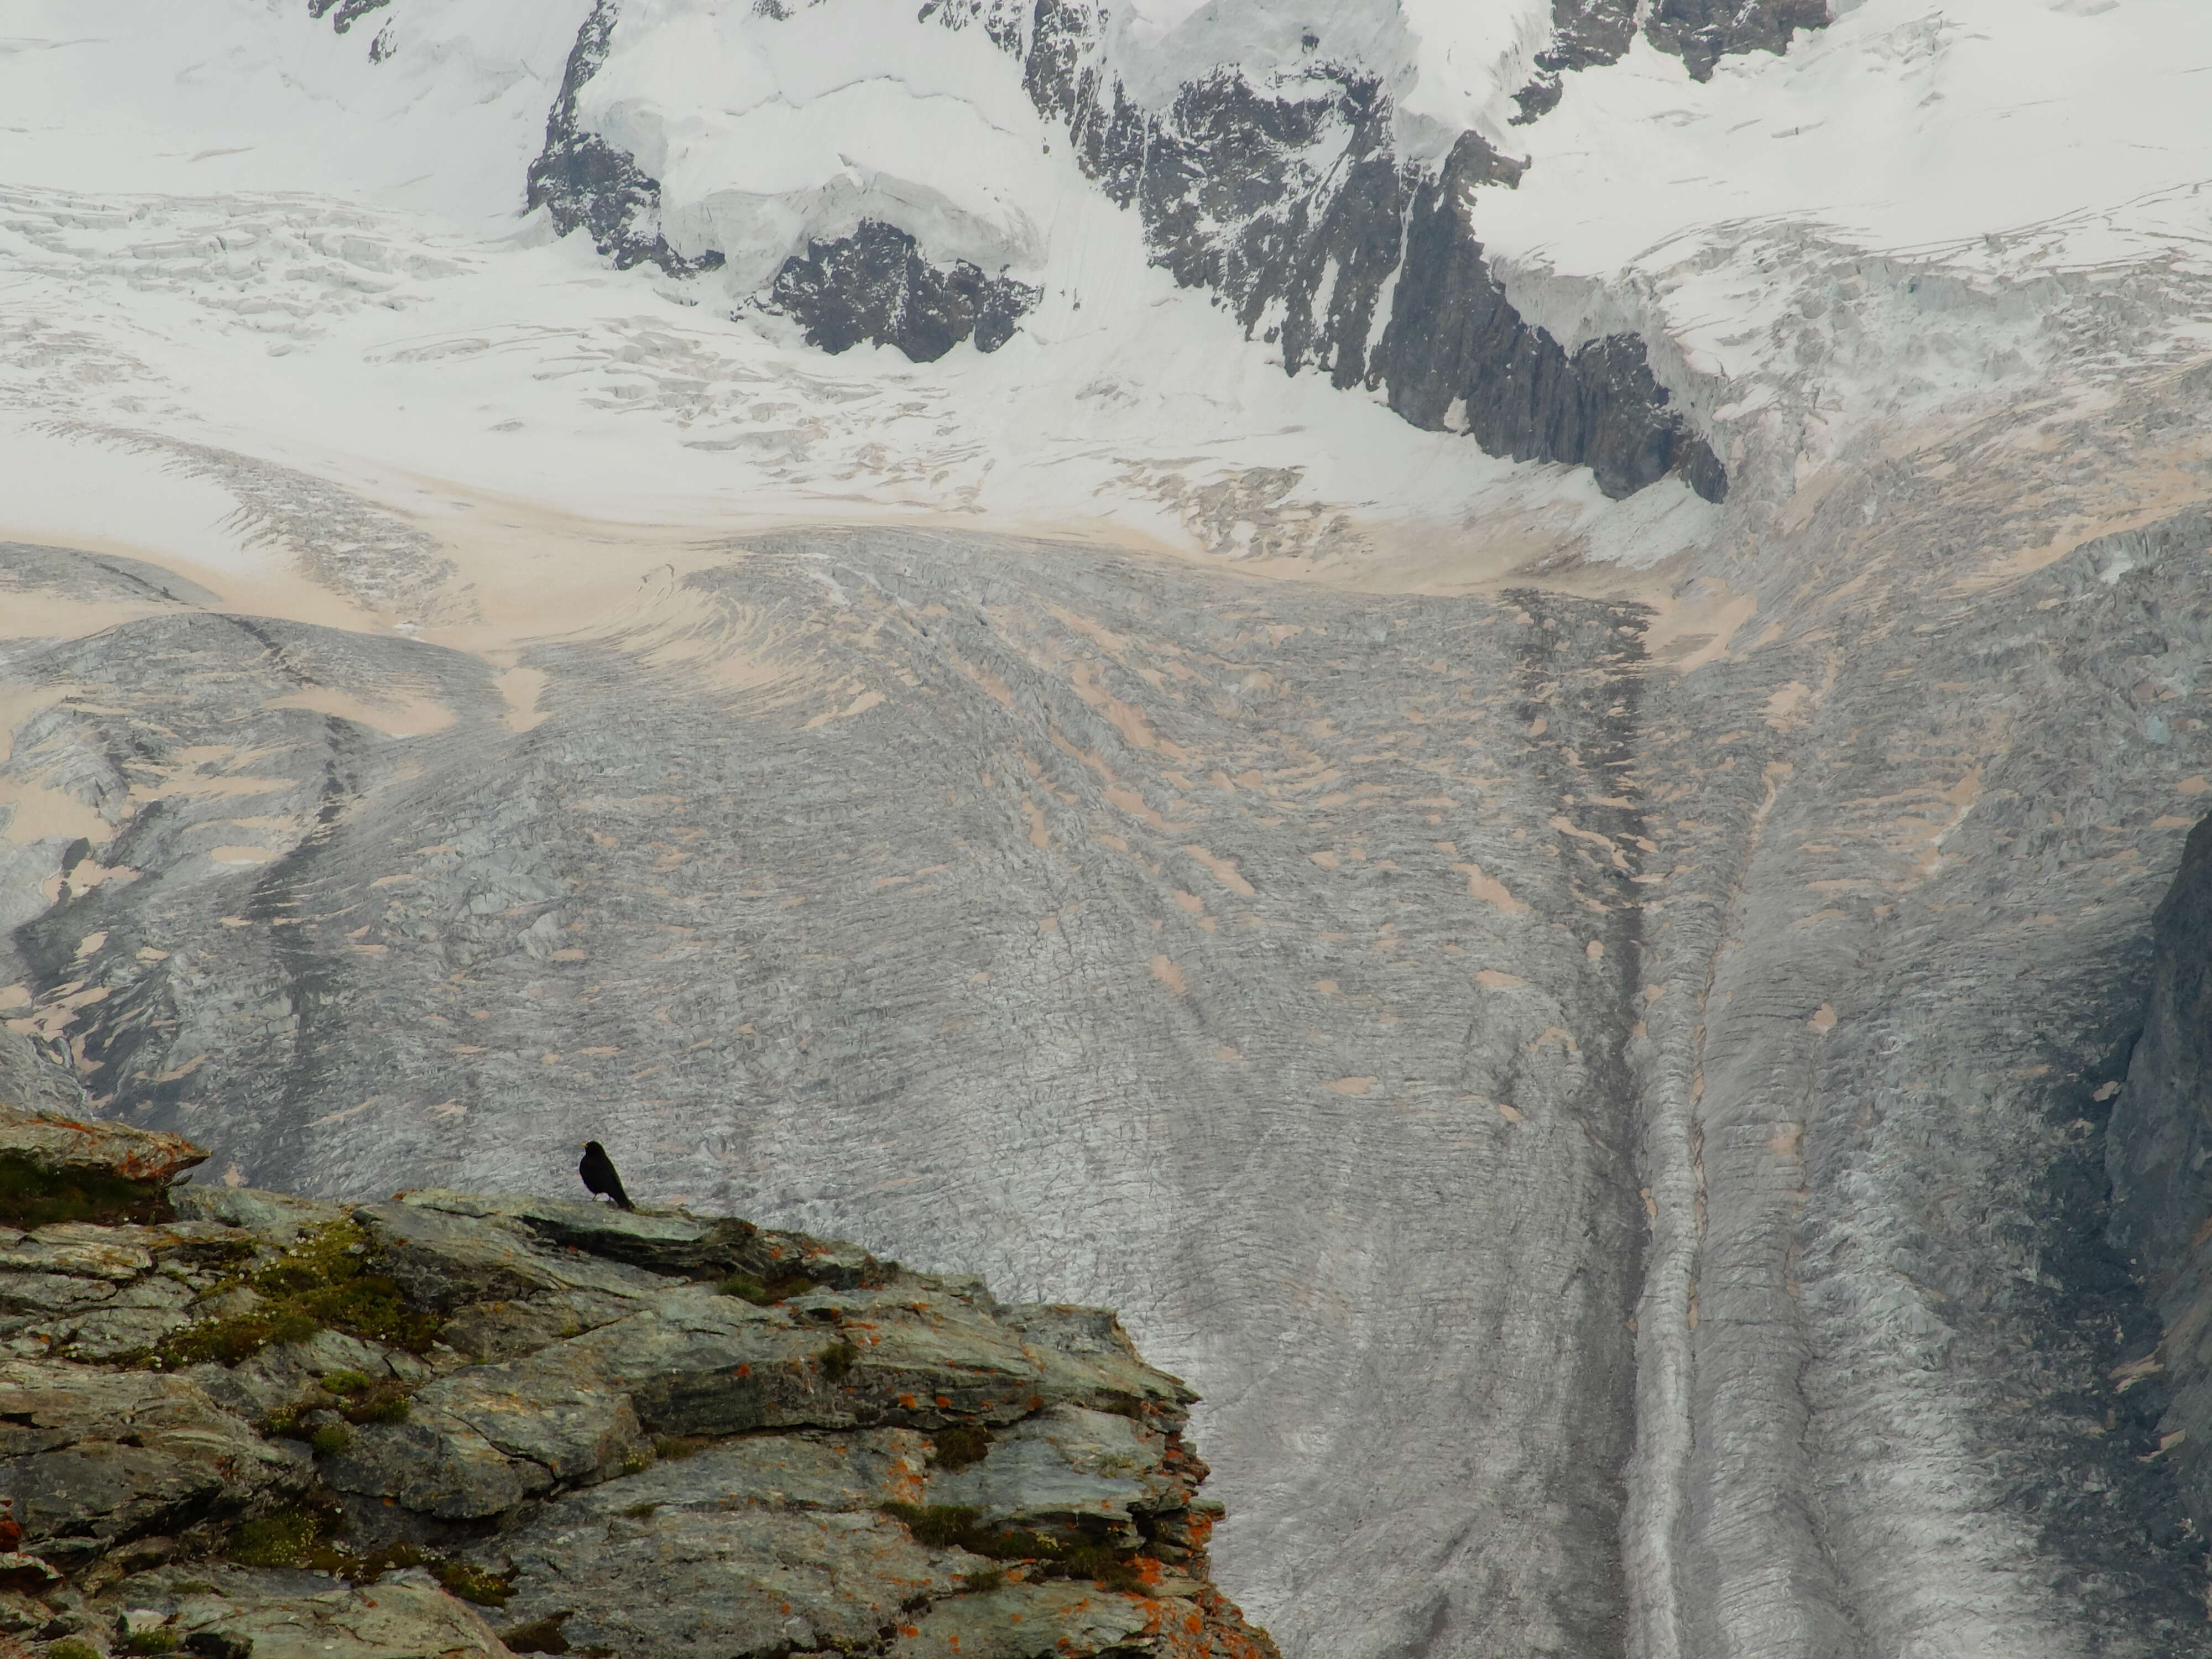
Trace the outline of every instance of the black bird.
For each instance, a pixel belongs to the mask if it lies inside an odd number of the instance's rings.
[[[590,1193],[611,1198],[615,1205],[628,1212],[635,1207],[627,1195],[619,1175],[600,1143],[594,1140],[587,1143],[579,1166],[580,1177]]]

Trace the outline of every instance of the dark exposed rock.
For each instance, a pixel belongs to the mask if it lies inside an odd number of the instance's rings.
[[[1372,378],[1387,386],[1392,409],[1417,427],[1466,431],[1492,454],[1589,465],[1607,495],[1624,496],[1674,471],[1709,501],[1725,495],[1725,475],[1711,449],[1668,405],[1669,395],[1650,374],[1642,341],[1628,334],[1603,337],[1569,354],[1545,331],[1527,325],[1492,277],[1456,204],[1468,185],[1498,175],[1501,164],[1488,145],[1472,133],[1462,139],[1438,179],[1419,187],[1411,212],[1394,317],[1376,350]]]
[[[1826,0],[1656,0],[1644,21],[1645,34],[1658,49],[1682,57],[1693,79],[1709,81],[1720,58],[1759,51],[1782,53],[1796,30],[1824,28],[1832,20]],[[1564,91],[1563,73],[1613,64],[1626,52],[1635,32],[1638,8],[1635,0],[1553,0],[1553,38],[1534,58],[1536,76],[1515,98],[1522,110],[1513,124],[1532,122],[1556,106]]]
[[[334,13],[332,19],[334,32],[341,35],[349,32],[353,24],[362,17],[389,5],[392,0],[308,0],[309,17],[319,20]]]
[[[1719,58],[1759,51],[1783,53],[1796,30],[1823,28],[1831,20],[1826,0],[1657,0],[1645,23],[1646,34],[1660,49],[1680,54],[1693,79],[1709,81]]]
[[[881,221],[866,220],[848,237],[810,241],[805,256],[787,258],[772,283],[767,306],[801,322],[808,343],[836,356],[865,341],[897,348],[914,362],[933,362],[970,337],[980,352],[993,352],[1012,337],[1018,319],[1036,304],[1042,291],[1004,275],[994,277],[964,259],[942,269],[923,259],[913,236]]]
[[[1392,408],[1418,426],[1465,431],[1492,455],[1589,465],[1607,495],[1622,497],[1674,471],[1709,501],[1726,495],[1725,469],[1652,375],[1642,341],[1622,334],[1589,343],[1572,354],[1521,316],[1493,276],[1464,210],[1474,186],[1517,185],[1522,166],[1468,132],[1433,177],[1402,164],[1391,146],[1391,102],[1378,76],[1360,68],[1318,60],[1259,86],[1232,68],[1186,83],[1164,115],[1136,106],[1103,57],[1103,15],[1081,0],[1038,0],[1024,69],[1024,87],[1041,112],[1066,123],[1081,165],[1115,202],[1139,211],[1154,259],[1183,283],[1222,294],[1245,330],[1278,345],[1286,373],[1322,368],[1339,388],[1385,387]],[[1591,3],[1569,15],[1556,68],[1611,60],[1628,39],[1619,7]],[[949,9],[938,14],[947,27],[964,27],[975,15]]]
[[[617,0],[599,0],[579,32],[566,66],[562,88],[549,113],[544,147],[528,168],[526,201],[530,208],[545,207],[562,234],[585,228],[599,252],[623,270],[647,262],[674,276],[718,267],[723,256],[713,250],[690,259],[672,249],[659,229],[660,184],[638,169],[633,157],[577,125],[577,100],[581,88],[604,62],[618,11]]]
[[[2148,1353],[2128,1355],[2115,1376],[2123,1383],[2166,1398],[2160,1441],[2175,1462],[2185,1508],[2200,1531],[2212,1530],[2212,817],[2191,833],[2176,878],[2154,917],[2153,981],[2142,1030],[2112,1115],[2106,1155],[2113,1189],[2109,1237],[2138,1271],[2163,1322],[2163,1336]]]
[[[768,307],[799,320],[808,343],[836,355],[866,340],[897,348],[915,362],[931,362],[971,337],[979,350],[993,352],[1011,338],[1018,318],[1036,305],[1041,291],[1001,274],[994,277],[965,260],[941,268],[923,258],[912,235],[896,227],[870,219],[843,237],[810,241],[805,255],[788,258],[770,285]],[[601,254],[624,269],[647,262],[674,276],[720,268],[725,256],[713,248],[690,258],[672,250],[659,228],[660,185],[637,168],[634,158],[577,125],[578,92],[604,63],[617,12],[617,0],[599,0],[572,48],[561,91],[549,115],[545,146],[528,171],[527,204],[547,207],[562,234],[584,227]]]
[[[1564,94],[1563,73],[1615,63],[1627,50],[1635,33],[1637,0],[1553,0],[1553,33],[1550,43],[1534,57],[1535,76],[1514,97],[1522,112],[1511,119],[1513,125],[1528,125],[1555,107]]]
[[[1612,64],[1626,53],[1632,39],[1638,9],[1637,0],[1553,0],[1553,35],[1551,42],[1536,58],[1538,67],[1554,72]]]
[[[2154,920],[2154,978],[2145,1021],[2113,1118],[2109,1152],[2117,1198],[2111,1229],[2115,1242],[2154,1274],[2172,1272],[2191,1248],[2191,1240],[2212,1209],[2212,1159],[2203,1151],[2212,1141],[2212,817],[2191,833],[2177,876]]]

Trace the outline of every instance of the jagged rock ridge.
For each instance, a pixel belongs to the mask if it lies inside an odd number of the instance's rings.
[[[629,1656],[1114,1656],[1115,1659],[1274,1659],[1275,1650],[1210,1583],[1205,1541],[1219,1506],[1196,1496],[1206,1468],[1181,1439],[1192,1394],[1141,1360],[1108,1311],[997,1303],[978,1280],[930,1279],[844,1246],[679,1212],[430,1192],[350,1206],[218,1185],[166,1187],[204,1153],[175,1138],[0,1108],[0,1159],[28,1160],[52,1178],[0,1191],[0,1649],[58,1653],[90,1634],[129,1652],[269,1659],[343,1649],[349,1659],[519,1651]],[[87,1167],[139,1191],[127,1220],[64,1177]]]
[[[1725,471],[1708,445],[1683,422],[1650,372],[1644,343],[1632,334],[1610,335],[1570,353],[1546,331],[1526,323],[1490,271],[1468,215],[1476,186],[1514,185],[1520,169],[1474,133],[1463,136],[1439,175],[1426,176],[1394,155],[1389,94],[1374,73],[1322,57],[1261,87],[1231,69],[1187,83],[1164,116],[1139,107],[1106,61],[1104,11],[1080,0],[1039,0],[1025,48],[1024,83],[1038,108],[1066,123],[1085,169],[1115,202],[1140,214],[1155,259],[1183,283],[1221,293],[1243,328],[1279,345],[1286,373],[1323,369],[1339,388],[1383,388],[1394,410],[1419,427],[1465,431],[1491,454],[1589,465],[1608,496],[1624,496],[1676,470],[1707,500],[1725,497]],[[939,15],[956,26],[961,13],[949,5]]]
[[[1643,15],[1644,35],[1659,49],[1681,57],[1692,79],[1708,81],[1721,58],[1758,51],[1783,52],[1796,31],[1825,27],[1832,20],[1826,0],[1657,0]],[[1638,0],[1553,0],[1552,40],[1534,58],[1534,76],[1514,97],[1521,111],[1510,122],[1523,125],[1550,112],[1565,93],[1565,73],[1615,64],[1626,53],[1635,36],[1639,10]]]
[[[1635,336],[1610,335],[1571,354],[1522,318],[1491,274],[1464,210],[1476,185],[1514,185],[1520,170],[1474,133],[1464,136],[1439,176],[1428,177],[1393,154],[1389,95],[1374,72],[1321,55],[1321,37],[1310,36],[1310,63],[1258,86],[1231,68],[1185,83],[1164,115],[1140,107],[1107,61],[1105,10],[1084,0],[1038,0],[1024,29],[1005,2],[939,7],[948,27],[979,21],[1001,48],[1023,58],[1023,83],[1039,110],[1065,123],[1084,168],[1117,204],[1139,212],[1155,258],[1182,283],[1221,293],[1244,329],[1279,345],[1286,373],[1322,369],[1340,388],[1384,387],[1392,408],[1418,427],[1467,431],[1488,453],[1589,465],[1607,495],[1624,496],[1675,469],[1707,500],[1725,496],[1725,472],[1709,447],[1670,410]]]

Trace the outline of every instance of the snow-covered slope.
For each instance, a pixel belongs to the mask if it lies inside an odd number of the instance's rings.
[[[1656,489],[1632,520],[1712,527],[1648,480],[1671,469],[1712,500],[1746,458],[1745,420],[1807,382],[1805,315],[1858,283],[1869,307],[1940,313],[1909,366],[1819,364],[1829,399],[1971,397],[2042,361],[2078,280],[2185,267],[2201,242],[2191,74],[2212,52],[2212,22],[2191,5],[1946,8],[1875,0],[1775,54],[1722,56],[1701,82],[1645,32],[1573,52],[1605,8],[1447,7],[1336,6],[1326,17],[1261,5],[1102,12],[845,0],[787,9],[705,3],[387,5],[360,15],[228,0],[209,7],[62,8],[9,43],[11,174],[34,283],[155,285],[299,350],[367,306],[351,338],[264,374],[307,382],[325,422],[411,405],[401,383],[422,352],[497,354],[516,392],[575,387],[520,343],[642,326],[778,383],[821,380],[841,410],[893,386],[945,444],[902,440],[872,416],[867,443],[839,446],[714,402],[625,389],[661,476],[629,501],[738,495],[778,511],[811,494],[907,507],[959,501],[1024,520],[1104,517],[1176,542],[1312,552],[1285,514],[1352,529],[1330,545],[1373,547],[1362,526],[1535,511],[1571,547],[1607,518],[1571,475],[1506,470],[1402,428],[1470,433],[1492,455],[1593,464],[1606,494]],[[607,435],[587,406],[559,396],[432,439],[433,465],[386,419],[381,437],[280,419],[265,438],[529,492],[580,473],[551,451]],[[210,260],[175,240],[175,219],[281,225],[299,195],[367,219],[333,260],[298,262],[235,235]],[[115,349],[165,372],[222,343],[129,302],[94,307]],[[1543,52],[1570,66],[1553,107],[1526,121],[1513,100]],[[44,235],[39,226],[136,218],[167,241],[150,265],[139,237]],[[684,275],[599,282],[588,239],[619,269],[648,258]],[[1060,473],[1042,491],[1003,476],[1043,449]],[[1193,455],[1219,440],[1240,444],[1241,469]],[[526,445],[484,435],[517,417],[533,427]],[[547,216],[584,233],[539,247]],[[249,389],[226,367],[205,395]],[[327,398],[334,375],[376,383]]]
[[[2101,1239],[2100,1128],[2147,964],[2148,911],[2212,776],[2202,514],[2212,472],[2212,9],[2177,0],[14,0],[0,28],[0,1013],[74,1059],[104,1109],[179,1125],[240,1172],[303,1186],[542,1181],[608,1113],[642,1150],[635,1181],[1129,1312],[1148,1350],[1208,1392],[1198,1432],[1236,1512],[1219,1540],[1223,1578],[1297,1656],[2169,1654],[2200,1651],[2201,1556],[2159,1442],[2149,1313]]]

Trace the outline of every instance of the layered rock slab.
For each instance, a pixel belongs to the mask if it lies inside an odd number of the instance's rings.
[[[380,1659],[507,1651],[494,1625],[523,1650],[631,1655],[1069,1654],[1268,1659],[1274,1648],[1212,1589],[1205,1547],[1218,1507],[1195,1496],[1206,1469],[1181,1441],[1192,1393],[1144,1362],[1103,1310],[998,1304],[978,1282],[927,1279],[844,1245],[676,1212],[428,1191],[370,1206],[318,1205],[248,1189],[183,1189],[174,1215],[133,1224],[55,1224],[4,1240],[23,1280],[171,1285],[179,1316],[133,1354],[89,1356],[36,1318],[15,1323],[0,1370],[0,1499],[8,1508],[4,1628],[43,1646],[106,1631],[132,1651],[186,1650],[210,1659],[337,1654]],[[337,1285],[404,1285],[417,1314],[395,1322],[380,1296],[295,1302],[337,1322],[309,1333],[265,1316],[321,1265]],[[740,1264],[802,1267],[767,1291]],[[0,1133],[33,1141],[61,1131],[43,1119]]]

